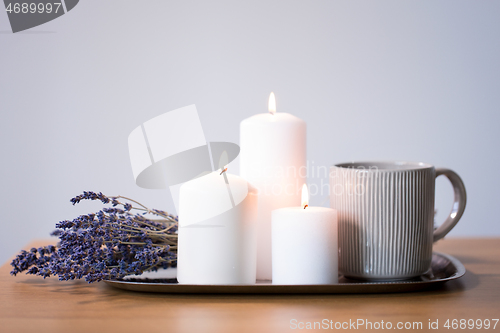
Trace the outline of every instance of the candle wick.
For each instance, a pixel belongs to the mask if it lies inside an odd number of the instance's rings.
[[[226,169],[228,168],[226,168],[222,170],[220,174],[221,175],[228,170]]]
[[[307,203],[304,207],[304,210],[307,206],[308,207]]]

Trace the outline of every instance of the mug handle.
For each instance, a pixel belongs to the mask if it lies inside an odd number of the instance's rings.
[[[448,178],[452,185],[454,190],[454,201],[452,209],[450,213],[443,224],[436,229],[433,234],[433,241],[435,242],[443,237],[457,224],[464,212],[466,204],[466,192],[464,184],[462,180],[457,173],[449,169],[443,168],[436,168],[436,178],[441,175],[443,175]]]

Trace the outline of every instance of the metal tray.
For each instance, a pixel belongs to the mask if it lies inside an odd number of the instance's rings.
[[[418,291],[438,287],[448,281],[459,278],[465,274],[466,270],[462,263],[454,257],[442,253],[434,252],[432,258],[431,268],[429,272],[417,278],[411,280],[387,282],[366,282],[354,280],[349,280],[340,275],[338,284],[324,285],[274,285],[268,281],[258,281],[253,285],[198,285],[178,284],[175,278],[165,279],[137,278],[109,281],[104,281],[110,286],[121,289],[142,292],[198,294],[334,294],[367,293],[388,293]]]

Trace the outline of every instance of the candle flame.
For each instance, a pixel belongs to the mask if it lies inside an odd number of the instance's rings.
[[[302,190],[302,194],[301,205],[304,209],[307,207],[308,207],[308,203],[309,199],[308,189],[306,184],[303,184]]]
[[[273,116],[276,112],[276,103],[275,96],[273,92],[272,91],[269,98],[268,106],[269,114],[270,112]]]

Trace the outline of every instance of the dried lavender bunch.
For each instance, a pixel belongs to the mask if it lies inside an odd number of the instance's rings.
[[[111,204],[113,207],[107,207],[96,213],[79,216],[71,221],[67,220],[56,223],[56,230],[51,234],[59,237],[59,243],[55,246],[51,245],[39,248],[33,248],[29,251],[23,251],[10,263],[14,268],[11,272],[12,276],[24,271],[30,274],[46,277],[56,275],[61,280],[85,279],[89,283],[103,280],[118,279],[131,274],[139,275],[146,271],[151,271],[176,265],[177,253],[177,238],[178,218],[163,211],[154,209],[150,209],[134,200],[120,196],[108,197],[100,193],[87,191],[71,199],[73,205],[83,200],[99,200],[104,204]],[[154,219],[145,218],[150,215],[154,215]],[[131,213],[134,209],[140,213]]]

